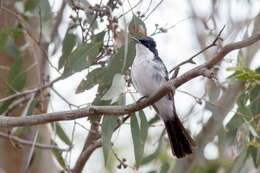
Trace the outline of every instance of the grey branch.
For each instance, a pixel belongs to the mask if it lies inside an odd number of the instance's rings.
[[[154,103],[171,91],[190,80],[196,77],[201,75],[203,70],[210,69],[216,64],[220,61],[230,52],[236,49],[240,49],[241,48],[246,47],[260,40],[260,33],[259,33],[252,36],[245,40],[234,43],[229,44],[225,46],[209,61],[202,65],[198,66],[187,72],[175,79],[170,80],[164,85],[155,93],[150,97],[139,102],[138,104],[136,103],[123,106],[88,106],[88,107],[76,110],[48,113],[23,117],[6,117],[0,116],[0,127],[7,127],[26,126],[30,126],[52,122],[56,121],[65,120],[71,120],[85,117],[89,116],[104,115],[113,115],[118,116],[128,114],[133,112],[138,111]]]

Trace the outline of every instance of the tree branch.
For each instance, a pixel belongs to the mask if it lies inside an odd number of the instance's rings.
[[[57,78],[51,82],[42,86],[32,89],[28,90],[25,90],[21,92],[18,92],[12,95],[7,96],[7,97],[0,99],[0,103],[14,98],[20,96],[28,95],[29,94],[39,91],[39,90],[47,88],[53,85],[53,84],[63,78],[61,77],[59,77]]]
[[[88,116],[105,115],[103,114],[114,115],[118,116],[131,113],[142,109],[149,105],[153,104],[164,96],[171,91],[180,86],[186,82],[198,76],[202,75],[204,70],[211,68],[220,61],[230,52],[233,50],[242,48],[250,45],[260,40],[260,33],[259,33],[252,36],[245,40],[230,44],[225,46],[208,62],[202,65],[198,66],[187,72],[175,79],[170,80],[164,85],[155,93],[150,97],[139,102],[138,104],[136,103],[123,106],[88,106],[88,107],[76,110],[66,111],[51,113],[36,115],[29,116],[25,117],[6,117],[0,116],[0,127],[29,126],[51,122],[55,121],[66,120],[71,120]]]

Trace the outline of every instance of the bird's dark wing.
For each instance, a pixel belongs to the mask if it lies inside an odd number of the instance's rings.
[[[169,80],[168,73],[167,69],[165,65],[159,56],[155,56],[155,60],[159,65],[160,63],[160,65],[163,69],[163,75],[165,76],[163,76],[166,81],[168,81]],[[174,101],[173,96],[174,95],[173,92],[170,92],[168,95],[169,99],[173,101]],[[161,71],[161,68],[159,68],[157,69]],[[156,67],[155,68],[156,70]]]

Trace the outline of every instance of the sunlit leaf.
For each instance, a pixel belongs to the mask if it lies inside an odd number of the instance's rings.
[[[102,140],[103,152],[104,156],[105,164],[107,164],[108,157],[111,145],[111,138],[117,122],[117,117],[115,116],[111,116],[105,115],[107,116],[103,116],[102,127],[101,125],[102,135]]]
[[[118,73],[116,74],[115,74],[113,79],[112,84],[110,88],[102,98],[102,100],[110,100],[121,95],[124,91],[125,90],[126,82],[124,78],[124,75],[122,75]]]

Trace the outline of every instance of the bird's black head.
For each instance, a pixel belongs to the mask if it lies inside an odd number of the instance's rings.
[[[136,41],[135,42],[143,45],[147,48],[152,52],[153,52],[155,56],[158,56],[158,52],[156,48],[156,42],[152,39],[154,38],[148,37],[142,37],[142,38],[138,40],[134,38],[132,38]]]

